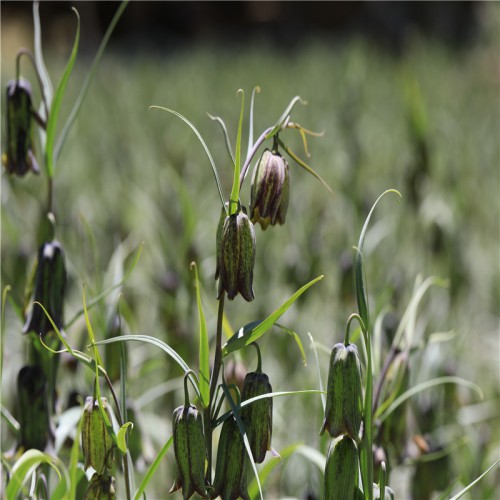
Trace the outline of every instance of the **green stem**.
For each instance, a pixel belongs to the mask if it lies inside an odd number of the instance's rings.
[[[363,328],[363,334],[365,342],[367,354],[367,367],[364,407],[364,427],[360,455],[361,469],[364,491],[364,497],[369,500],[373,500],[373,465],[372,442],[372,410],[373,388],[372,362],[371,343],[369,332]]]
[[[213,369],[210,384],[210,395],[208,407],[204,411],[204,428],[208,462],[206,474],[206,479],[208,483],[211,483],[212,458],[212,420],[211,418],[212,406],[218,382],[220,370],[222,362],[222,351],[221,347],[222,341],[222,327],[224,311],[224,293],[219,301],[217,325],[216,340]]]
[[[104,377],[112,395],[116,409],[116,415],[119,427],[121,428],[124,424],[123,418],[121,412],[119,402],[115,392],[111,381],[108,376],[106,372],[103,372]],[[124,479],[126,490],[126,499],[129,500],[131,499],[130,483],[130,473],[126,454],[124,454],[122,459],[123,465]]]

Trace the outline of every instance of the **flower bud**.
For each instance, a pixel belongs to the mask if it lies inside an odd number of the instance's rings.
[[[102,476],[97,474],[94,474],[86,491],[84,498],[84,500],[115,500],[116,496],[115,491],[115,482],[113,477],[106,475]]]
[[[250,217],[253,223],[259,223],[264,231],[269,224],[274,225],[277,223],[284,224],[288,207],[290,183],[289,176],[289,168],[285,159],[277,152],[266,149],[262,155],[260,161],[255,167],[252,180],[250,208]]]
[[[240,432],[236,421],[233,417],[229,417],[222,425],[217,453],[216,471],[214,481],[214,490],[212,498],[220,496],[222,500],[234,500],[241,497],[245,500],[249,500],[246,481],[246,468],[247,456],[242,436]]]
[[[329,448],[325,467],[324,484],[324,498],[330,500],[336,500],[353,499],[358,480],[358,454],[356,446],[353,440],[349,436],[344,436],[339,439],[331,441]]]
[[[19,445],[26,449],[34,448],[43,451],[47,444],[51,435],[49,416],[49,404],[47,396],[47,381],[42,369],[38,366],[25,366],[20,370],[17,381],[18,401],[18,417],[20,428],[20,441]]]
[[[111,468],[113,442],[100,409],[98,400],[87,396],[83,412],[82,437],[82,446],[85,463],[83,468],[87,469],[91,465],[99,476],[104,474],[107,468]],[[102,406],[110,421],[112,421],[108,407],[106,398],[102,397],[101,400]]]
[[[270,449],[272,433],[272,398],[263,398],[252,403],[242,408],[241,413],[249,439],[250,446],[254,460],[257,464],[263,462],[266,452]],[[272,388],[267,375],[260,372],[251,372],[246,375],[242,391],[242,402],[260,395],[272,392]]]
[[[173,442],[175,455],[178,471],[178,476],[170,491],[170,493],[182,488],[183,499],[190,498],[195,492],[205,498],[207,497],[207,493],[205,483],[205,471],[207,459],[207,454],[203,431],[203,424],[202,417],[195,406],[191,404],[179,407],[174,410],[173,419]]]
[[[239,292],[246,301],[252,301],[254,297],[252,286],[253,280],[253,270],[255,259],[255,234],[254,227],[243,210],[232,215],[225,217],[221,232],[218,231],[217,242],[217,264],[216,275],[219,279],[219,287],[218,298],[220,299],[224,292],[228,293],[228,297],[231,301]]]
[[[33,300],[41,303],[59,329],[63,327],[63,314],[64,298],[67,278],[66,271],[64,253],[61,244],[55,240],[41,245],[38,252],[38,262],[35,277],[35,284],[33,296]],[[23,329],[23,334],[32,331],[37,335],[44,335],[54,329],[42,308],[35,304],[31,310]]]
[[[334,346],[331,354],[327,390],[327,398],[324,419],[320,435],[327,429],[332,438],[343,434],[347,434],[358,443],[362,419],[362,412],[363,404],[362,399],[361,370],[357,348],[355,344],[347,344],[339,343]]]
[[[23,176],[30,170],[38,174],[40,170],[34,155],[33,138],[34,124],[31,86],[27,80],[20,79],[9,81],[7,85],[6,138],[6,151],[2,156],[2,160],[9,174],[15,174],[19,176]]]

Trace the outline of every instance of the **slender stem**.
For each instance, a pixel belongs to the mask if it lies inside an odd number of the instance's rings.
[[[362,472],[365,499],[373,500],[373,463],[372,440],[372,411],[373,389],[372,358],[370,333],[363,328],[363,333],[366,346],[367,356],[367,371],[365,391],[364,412],[364,429],[363,433],[361,454],[362,458],[361,462],[364,466]]]
[[[124,426],[123,418],[121,412],[119,403],[111,381],[107,373],[103,372],[104,377],[106,381],[112,395],[115,405],[117,413],[117,420],[120,427]],[[130,483],[130,478],[129,480],[130,473],[126,453],[123,457],[124,479],[125,479],[126,495],[127,500],[131,500]]]
[[[375,388],[374,394],[372,410],[374,414],[380,397],[381,391],[383,385],[391,364],[395,358],[399,351],[395,348],[392,345],[386,358]]]
[[[222,328],[224,308],[224,293],[219,300],[216,339],[214,362],[210,385],[210,395],[208,407],[204,411],[204,428],[208,462],[206,474],[206,481],[211,484],[212,456],[212,431],[213,431],[211,418],[212,406],[214,402],[214,398],[217,387],[222,360],[222,351],[221,347],[222,339]]]
[[[249,153],[241,170],[239,179],[240,185],[240,189],[244,180],[249,166],[256,152],[263,142],[268,138],[267,134],[274,129],[271,127],[265,130],[257,140]]]
[[[48,182],[47,203],[47,213],[53,213],[53,178],[49,176],[48,177]]]

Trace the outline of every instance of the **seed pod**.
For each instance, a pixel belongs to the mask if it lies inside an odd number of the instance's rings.
[[[331,354],[327,390],[327,398],[324,419],[320,435],[327,429],[332,437],[337,437],[343,434],[347,434],[358,443],[362,419],[362,412],[363,404],[362,399],[361,370],[357,348],[355,344],[350,344],[346,346],[342,343],[338,343],[334,347]]]
[[[104,474],[107,468],[111,468],[113,443],[112,438],[109,434],[106,424],[100,409],[98,400],[87,396],[83,412],[82,437],[82,446],[85,463],[83,468],[87,469],[91,465],[99,476]],[[106,398],[102,397],[101,400],[102,406],[111,422],[111,416],[108,407]]]
[[[85,493],[84,500],[115,500],[116,496],[115,491],[115,481],[113,477],[108,475],[100,476],[102,475],[94,474]]]
[[[259,223],[264,231],[269,224],[274,225],[277,223],[284,224],[289,200],[289,168],[287,163],[283,157],[276,151],[271,151],[267,148],[262,155],[260,160],[254,170],[251,189],[250,212],[250,217],[253,223]]]
[[[47,395],[47,382],[42,369],[38,366],[25,366],[20,370],[17,381],[18,401],[18,418],[20,426],[20,439],[19,446],[28,449],[34,448],[43,451],[48,443],[51,435],[49,416],[49,405]]]
[[[21,79],[9,81],[7,85],[6,138],[6,151],[2,156],[2,160],[9,174],[15,174],[19,176],[24,176],[30,170],[38,174],[40,170],[34,154],[34,142],[33,138],[34,124],[31,86],[27,80]]]
[[[353,499],[358,480],[358,455],[355,443],[349,436],[344,436],[339,439],[331,441],[329,448],[325,467],[324,490],[324,498],[330,500],[336,500]]]
[[[239,292],[246,301],[252,301],[254,297],[252,286],[253,280],[253,270],[255,259],[255,234],[254,227],[243,210],[232,215],[225,217],[222,232],[218,237],[217,248],[218,252],[216,275],[219,279],[219,286],[218,299],[225,291],[231,301]]]
[[[205,483],[205,470],[207,459],[207,454],[203,431],[203,424],[202,417],[195,406],[191,404],[179,407],[174,410],[173,419],[173,442],[178,471],[178,476],[169,493],[181,488],[184,499],[190,498],[195,492],[205,498],[207,497],[207,493]]]
[[[41,245],[38,252],[38,262],[35,277],[35,286],[33,296],[33,300],[41,303],[45,308],[57,327],[61,329],[63,325],[63,310],[67,276],[66,272],[64,252],[60,243],[55,240]],[[34,305],[29,314],[23,329],[23,334],[32,331],[37,335],[44,335],[53,329],[51,323],[43,310],[39,306]]]
[[[233,417],[229,417],[223,424],[220,435],[217,453],[216,472],[215,471],[213,498],[220,496],[222,500],[234,500],[241,497],[245,500],[249,500],[246,479],[246,470],[247,456],[242,436],[240,432],[236,421]]]
[[[242,408],[241,413],[249,439],[250,446],[255,463],[262,463],[265,457],[266,451],[270,449],[272,433],[272,398],[263,398],[252,403]],[[251,372],[246,375],[242,391],[242,401],[247,400],[260,395],[272,392],[272,388],[267,375],[260,372]]]

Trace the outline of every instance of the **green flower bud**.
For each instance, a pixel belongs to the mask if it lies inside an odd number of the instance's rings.
[[[264,231],[269,224],[274,225],[277,223],[284,224],[288,207],[290,183],[289,174],[289,168],[285,159],[276,151],[272,152],[267,148],[262,155],[260,161],[255,167],[252,180],[250,208],[250,217],[253,223],[259,223]]]
[[[213,498],[220,496],[222,500],[234,500],[241,497],[245,500],[249,500],[246,479],[246,464],[248,459],[242,436],[240,432],[236,421],[233,417],[229,417],[223,424],[221,431],[217,453],[216,472],[215,471]]]
[[[111,468],[112,456],[113,442],[100,409],[98,400],[88,396],[85,403],[83,414],[82,435],[82,446],[85,463],[84,466],[86,470],[91,465],[99,476],[104,474],[107,468]],[[111,422],[111,417],[106,398],[102,397],[101,400],[102,406]]]
[[[224,292],[228,293],[228,297],[231,301],[239,292],[246,301],[252,301],[254,297],[252,286],[253,280],[253,270],[255,259],[255,234],[254,227],[243,210],[232,215],[225,217],[222,228],[222,232],[218,231],[217,242],[217,261],[216,278],[219,278],[219,287],[218,298],[220,299]]]
[[[18,419],[20,427],[20,441],[19,446],[28,449],[34,448],[43,451],[48,443],[51,436],[49,416],[49,404],[47,396],[47,381],[42,369],[38,366],[25,366],[20,370],[17,381],[18,401]]]
[[[84,500],[115,500],[116,496],[115,491],[115,481],[113,477],[106,475],[102,476],[97,474],[94,474],[86,491],[84,498]]]
[[[195,492],[205,498],[207,497],[207,493],[205,483],[205,471],[207,459],[207,454],[203,431],[203,424],[202,417],[195,406],[191,404],[179,407],[174,410],[173,419],[173,442],[175,455],[178,471],[178,476],[169,493],[181,488],[184,499],[190,498]]]
[[[8,82],[7,87],[6,138],[6,151],[2,156],[2,160],[9,174],[15,174],[19,176],[24,176],[30,170],[38,174],[40,170],[34,155],[33,136],[34,124],[31,87],[28,81],[22,79]]]
[[[33,301],[39,302],[43,305],[58,328],[61,329],[63,325],[63,314],[64,298],[67,278],[64,253],[61,244],[55,240],[41,245],[38,252],[38,262],[35,277],[35,284],[33,296]],[[23,333],[27,333],[33,331],[37,336],[41,334],[44,335],[54,329],[51,324],[43,309],[34,304],[23,328]]]
[[[356,344],[350,344],[346,346],[342,343],[338,343],[334,347],[331,354],[327,390],[327,398],[324,419],[320,435],[327,429],[332,438],[347,433],[351,438],[358,442],[362,419],[362,407],[363,409],[360,363]]]
[[[254,460],[257,464],[263,462],[266,452],[270,449],[272,433],[272,398],[263,398],[252,403],[242,408],[241,413],[249,439],[250,446]],[[267,375],[260,372],[251,372],[246,375],[242,391],[242,402],[260,395],[272,392],[272,388]]]
[[[331,442],[329,448],[325,467],[324,486],[324,498],[330,500],[341,500],[354,498],[354,494],[357,487],[358,477],[358,452],[354,442],[349,436],[344,436]]]

